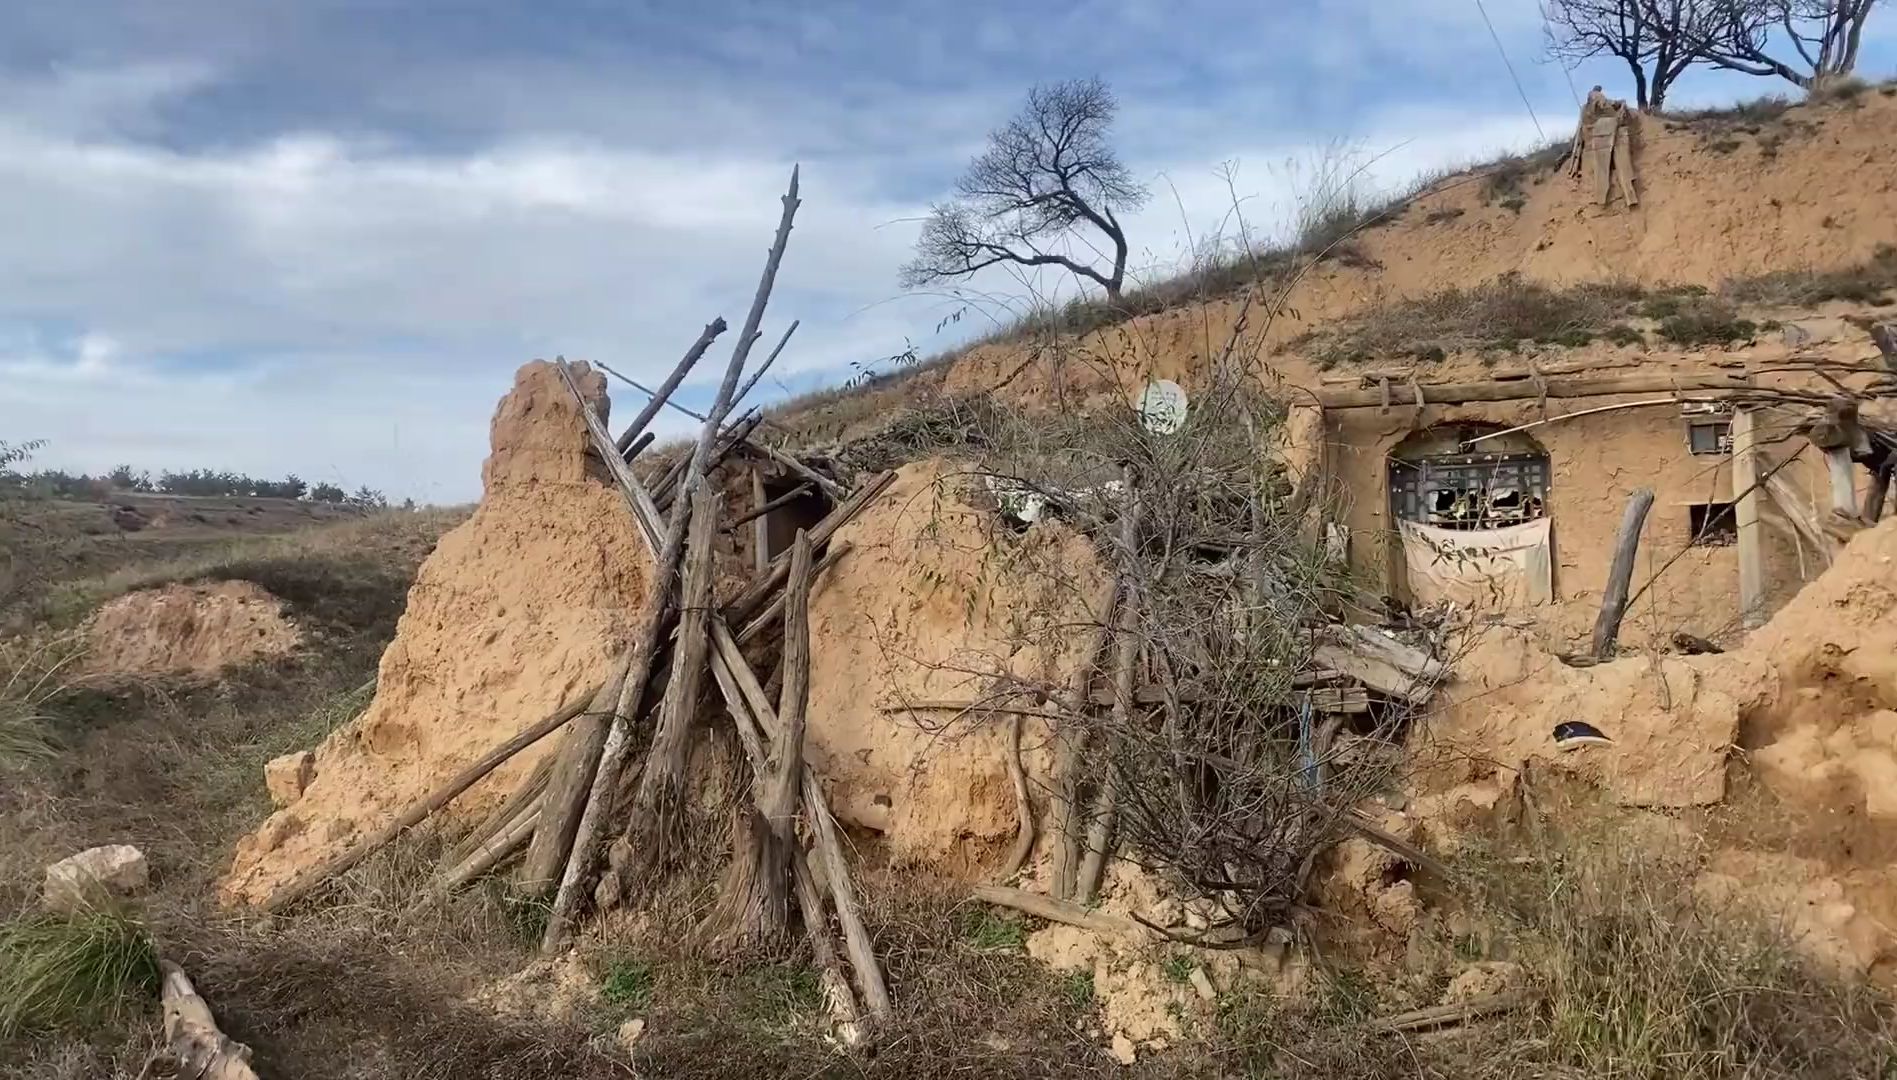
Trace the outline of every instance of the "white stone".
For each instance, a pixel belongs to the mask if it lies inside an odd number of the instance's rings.
[[[1191,973],[1190,978],[1191,984],[1202,999],[1208,1002],[1216,1000],[1217,993],[1210,980],[1203,968],[1195,967]]]
[[[1115,1061],[1128,1067],[1136,1063],[1137,1057],[1137,1049],[1132,1040],[1125,1033],[1116,1033],[1113,1037],[1110,1052]]]
[[[135,846],[120,844],[91,848],[47,866],[42,899],[49,909],[74,912],[102,901],[127,897],[145,888],[149,881],[149,867],[145,855]]]
[[[621,1049],[630,1054],[641,1040],[646,1029],[646,1022],[643,1018],[635,1017],[624,1022],[617,1031],[617,1039]]]

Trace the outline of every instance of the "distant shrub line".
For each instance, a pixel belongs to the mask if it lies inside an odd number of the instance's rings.
[[[365,485],[352,492],[326,482],[309,483],[292,473],[280,480],[261,479],[233,471],[201,468],[181,471],[163,470],[155,474],[123,464],[100,476],[49,469],[26,471],[0,468],[0,488],[25,496],[99,498],[117,491],[190,496],[234,496],[289,499],[381,509],[389,504],[383,493]]]

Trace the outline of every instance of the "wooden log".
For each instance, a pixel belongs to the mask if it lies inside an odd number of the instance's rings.
[[[772,832],[786,850],[795,840],[795,814],[799,799],[810,670],[810,643],[808,623],[811,553],[808,536],[799,529],[792,550],[792,563],[787,587],[782,650],[783,677],[778,711],[779,727],[763,809]]]
[[[1373,1021],[1370,1026],[1373,1031],[1388,1033],[1405,1032],[1462,1023],[1531,1006],[1539,999],[1533,990],[1521,989],[1502,992],[1466,1001],[1418,1009]]]
[[[1549,380],[1540,388],[1533,382],[1492,381],[1444,384],[1417,384],[1417,394],[1425,404],[1454,404],[1534,399],[1544,396],[1551,398],[1582,398],[1641,393],[1688,392],[1750,389],[1751,381],[1744,375],[1717,373],[1671,375],[1657,372],[1619,376]],[[1348,409],[1382,407],[1383,397],[1376,389],[1329,389],[1317,391],[1318,404],[1327,409]]]
[[[1731,424],[1732,442],[1732,479],[1739,574],[1741,624],[1749,630],[1764,624],[1766,615],[1763,547],[1760,520],[1759,462],[1757,453],[1756,414],[1752,409],[1739,408],[1734,411]]]
[[[550,955],[564,946],[581,898],[588,892],[600,866],[606,815],[616,794],[632,744],[631,725],[644,698],[670,617],[675,612],[674,588],[689,523],[686,504],[680,503],[668,520],[665,535],[658,543],[642,531],[654,556],[654,569],[644,621],[633,644],[610,718],[607,734],[577,825],[566,865],[562,871],[541,943],[542,952]],[[606,430],[588,410],[582,410],[595,450],[604,454],[609,441]],[[624,461],[607,454],[611,471],[622,486],[631,481],[632,473]],[[564,363],[559,367],[570,393],[578,397],[581,390]]]
[[[794,320],[787,328],[777,344],[761,365],[759,365],[733,397],[733,405],[740,404],[775,362],[800,324],[800,320]]]
[[[434,791],[409,806],[390,823],[341,853],[311,868],[268,897],[260,906],[265,912],[279,912],[305,898],[326,881],[351,868],[448,803],[521,751],[563,727],[581,714],[597,689],[593,688],[541,721],[491,750]]]
[[[716,535],[721,496],[702,489],[693,490],[678,632],[673,647],[673,660],[652,742],[634,800],[627,829],[646,888],[654,884],[656,877],[671,867],[685,839],[685,776],[691,728],[698,710],[699,692],[707,651],[707,629],[713,573],[712,542]]]
[[[762,490],[761,474],[753,472],[753,509],[731,521],[725,527],[725,531],[734,532],[739,527],[746,524],[757,525],[760,518],[795,501],[811,491],[814,485],[807,481],[796,488],[768,501],[764,501]],[[769,568],[769,558],[759,559],[758,572],[767,572]],[[761,544],[760,550],[765,550]]]
[[[1626,607],[1640,536],[1655,497],[1651,488],[1641,488],[1633,492],[1625,509],[1617,536],[1608,579],[1592,635],[1592,654],[1599,659],[1608,659],[1615,650],[1619,631]]]
[[[1829,566],[1835,559],[1842,545],[1821,523],[1804,509],[1804,501],[1799,492],[1775,472],[1763,478],[1760,488],[1768,497],[1773,507],[1782,515],[1798,534],[1811,544]]]
[[[616,703],[632,658],[629,650],[614,661],[613,671],[580,718],[570,725],[550,776],[533,837],[516,883],[521,895],[542,898],[552,896],[570,859],[574,838],[600,759],[609,728],[608,718]]]
[[[205,1080],[258,1080],[249,1063],[251,1052],[248,1047],[227,1037],[218,1026],[212,1011],[183,970],[171,961],[160,960],[164,1044],[160,1056],[170,1059],[161,1065],[156,1060],[145,1067],[147,1074],[170,1075]]]
[[[818,780],[806,764],[802,771],[804,808],[831,891],[848,954],[866,1005],[873,1017],[883,1021],[891,1015],[893,1005],[857,901],[839,835]],[[777,720],[763,688],[738,649],[735,641],[719,620],[714,620],[712,637],[715,657],[724,662],[727,702],[734,692],[762,728],[766,737],[775,738]]]
[[[443,861],[450,866],[462,862],[516,820],[524,808],[536,805],[545,788],[554,764],[554,758],[549,756],[542,759],[528,777],[499,807],[457,844]]]
[[[438,894],[446,894],[463,886],[491,870],[526,845],[538,825],[541,814],[540,803],[534,802],[526,805],[498,831],[456,865],[438,877],[435,888]]]
[[[1134,936],[1145,936],[1151,933],[1137,922],[1105,914],[1077,903],[1061,900],[1024,890],[994,885],[980,885],[973,889],[972,896],[977,901],[1020,911],[1044,920],[1078,927],[1100,933]]]
[[[646,432],[638,437],[622,454],[622,459],[630,463],[640,454],[650,447],[657,437],[651,432]]]
[[[741,811],[735,825],[733,852],[714,912],[706,922],[723,950],[744,949],[774,937],[786,929],[791,878],[790,855],[797,845],[796,814],[800,802],[805,711],[809,678],[808,594],[811,566],[808,536],[800,530],[796,537],[788,589],[782,651],[783,678],[778,709],[779,725],[769,760],[754,768],[755,812]]]
[[[833,1018],[849,1042],[852,1033],[858,1043],[864,1038],[857,1003],[834,947],[825,919],[824,892],[802,846],[793,845],[790,851],[792,875],[806,937],[810,945]],[[714,664],[712,668],[741,744],[751,763],[754,778],[766,775],[770,764],[763,743],[763,727],[751,711],[748,697],[739,689],[728,666]],[[762,796],[754,784],[753,797],[761,800]]]
[[[624,458],[629,459],[632,455],[627,452],[690,371],[702,357],[716,338],[724,332],[727,327],[723,317],[717,317],[703,328],[701,334],[657,390],[651,392],[647,402],[616,442],[616,448]]]
[[[780,590],[767,605],[747,622],[737,636],[738,643],[747,646],[783,616],[786,594]],[[847,542],[837,542],[828,548],[812,570],[813,581],[850,551],[852,546]],[[726,614],[731,610],[727,606]]]
[[[770,554],[768,549],[769,527],[767,516],[773,507],[771,501],[766,499],[761,471],[755,468],[751,472],[751,490],[754,509],[752,513],[753,534],[752,541],[754,550],[753,555],[754,566],[759,574],[768,573],[770,565]],[[742,519],[731,524],[733,528],[744,523]]]

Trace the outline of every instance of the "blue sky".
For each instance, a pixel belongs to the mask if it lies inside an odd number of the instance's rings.
[[[85,0],[63,4],[9,4],[0,14],[0,440],[48,439],[40,463],[72,468],[212,466],[370,486],[432,502],[474,497],[490,408],[520,362],[554,354],[602,360],[635,375],[660,376],[713,314],[741,321],[792,162],[803,165],[804,203],[765,333],[771,340],[792,317],[803,325],[765,387],[773,396],[848,377],[851,367],[914,345],[930,353],[1017,307],[1029,284],[996,273],[962,296],[903,296],[895,281],[924,211],[1035,81],[1102,74],[1122,98],[1119,146],[1157,197],[1129,226],[1137,275],[1174,269],[1193,239],[1228,230],[1234,192],[1254,233],[1280,231],[1314,162],[1335,146],[1380,157],[1369,176],[1378,185],[1540,141],[1472,0],[1290,0],[1281,4],[1140,0],[1031,5],[989,0],[943,3],[414,0]],[[1574,105],[1564,71],[1541,60],[1543,23],[1534,0],[1488,0],[1490,14],[1549,138],[1571,131]],[[1695,71],[1674,92],[1682,106],[1794,89],[1766,80]],[[1897,15],[1881,11],[1859,65],[1870,76],[1891,73]],[[1573,72],[1573,84],[1628,93],[1624,72],[1607,64]],[[719,368],[717,352],[685,398],[702,402]],[[966,308],[964,320],[938,333],[943,316]]]

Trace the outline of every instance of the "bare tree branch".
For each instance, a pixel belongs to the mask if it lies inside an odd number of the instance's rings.
[[[965,278],[993,265],[1057,266],[1101,286],[1113,300],[1121,295],[1129,247],[1115,211],[1141,206],[1149,193],[1136,183],[1107,140],[1117,103],[1108,87],[1097,78],[1034,87],[1022,112],[989,136],[988,146],[956,183],[954,199],[933,207],[919,238],[916,257],[901,271],[904,286],[914,288]],[[1104,269],[1043,248],[1084,226],[1104,236],[1112,250],[1111,267]]]

